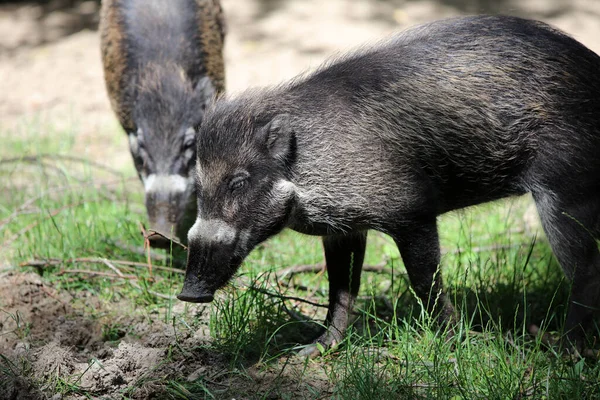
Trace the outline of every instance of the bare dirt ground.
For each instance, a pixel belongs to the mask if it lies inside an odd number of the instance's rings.
[[[107,399],[120,398],[126,387],[136,387],[126,395],[133,399],[163,398],[165,387],[158,382],[165,382],[170,378],[185,378],[191,382],[201,377],[212,383],[207,385],[217,392],[248,393],[260,393],[265,391],[271,381],[277,377],[279,385],[290,386],[284,390],[302,397],[308,389],[326,394],[328,385],[324,372],[313,365],[311,383],[303,388],[297,388],[295,372],[302,369],[302,359],[285,360],[286,369],[249,367],[246,378],[228,374],[228,359],[219,353],[202,348],[208,337],[207,326],[193,331],[180,330],[176,333],[172,326],[155,318],[151,319],[135,313],[125,314],[121,311],[130,307],[114,303],[101,302],[95,296],[80,292],[75,297],[63,291],[59,291],[46,284],[36,273],[7,273],[0,276],[0,292],[2,296],[0,319],[0,354],[9,357],[18,377],[19,360],[29,360],[34,382],[49,382],[68,377],[79,377],[76,384],[82,389]],[[13,377],[0,381],[0,399],[41,399],[45,398],[32,381]],[[208,319],[207,306],[188,306],[185,314],[196,313]],[[184,313],[184,307],[180,304],[173,309],[173,317],[177,318]],[[172,348],[175,344],[188,352],[175,355]],[[122,327],[110,332],[105,331],[107,326]],[[68,399],[86,398],[72,394]],[[172,353],[166,362],[168,352]]]
[[[227,88],[234,93],[250,86],[273,84],[316,66],[328,57],[366,42],[373,41],[411,25],[450,16],[480,13],[501,13],[537,18],[557,26],[600,54],[600,0],[346,0],[222,0],[227,15],[228,33],[226,44]],[[23,125],[36,120],[43,135],[45,127],[78,127],[74,151],[87,154],[107,164],[125,166],[131,164],[125,141],[113,140],[121,133],[111,112],[104,88],[97,31],[98,3],[91,1],[53,1],[43,5],[35,3],[0,3],[0,126],[4,135],[18,135]],[[103,338],[101,321],[90,319],[85,307],[107,307],[92,296],[74,298],[51,287],[35,274],[11,272],[0,276],[1,306],[4,312],[0,316],[0,353],[13,358],[26,353],[34,355],[33,374],[41,378],[84,373],[80,384],[107,398],[117,395],[121,388],[149,374],[170,374],[177,370],[190,375],[204,373],[210,365],[215,374],[227,364],[218,354],[196,354],[193,362],[171,364],[157,370],[153,368],[164,355],[173,339],[173,330],[158,321],[150,323],[128,316],[121,316],[121,323],[132,326],[136,340],[122,341],[116,348]],[[25,382],[15,380],[1,398],[25,399],[39,397]],[[313,373],[315,390],[327,397],[329,385],[323,372]],[[144,398],[156,392],[157,388],[141,386],[135,397]],[[197,343],[207,339],[201,332],[177,340]],[[252,371],[262,378],[256,380],[254,385],[268,385],[269,377],[264,372]],[[87,364],[92,357],[100,360],[103,368],[96,364]],[[115,308],[106,310],[106,314],[115,317]],[[294,375],[290,373],[290,387],[294,386]],[[235,378],[229,378],[228,385],[236,384]]]

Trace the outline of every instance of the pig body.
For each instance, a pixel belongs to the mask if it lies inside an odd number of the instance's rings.
[[[196,216],[196,204],[192,172],[195,161],[195,128],[200,124],[205,106],[215,94],[224,91],[224,69],[222,51],[225,32],[222,11],[218,0],[107,0],[102,2],[101,21],[101,47],[106,85],[112,107],[129,138],[130,149],[136,168],[145,188],[145,200],[151,228],[170,236],[184,239]],[[170,243],[159,236],[151,237],[151,243],[158,247],[166,247]]]
[[[260,242],[288,227],[305,234],[322,235],[329,278],[328,330],[317,340],[326,347],[340,340],[347,326],[348,315],[358,291],[368,229],[390,234],[398,247],[415,292],[443,324],[453,321],[454,309],[442,289],[442,280],[437,272],[440,258],[436,216],[453,210],[531,191],[553,252],[573,284],[566,325],[570,340],[579,341],[600,300],[600,255],[595,240],[600,234],[600,57],[570,37],[542,23],[510,17],[477,16],[439,21],[408,30],[373,48],[368,48],[334,61],[311,74],[273,88],[248,91],[235,98],[219,101],[208,109],[198,137],[197,185],[199,205],[198,219],[190,231],[186,279],[179,298],[186,301],[211,301],[215,290],[227,283],[247,254]]]

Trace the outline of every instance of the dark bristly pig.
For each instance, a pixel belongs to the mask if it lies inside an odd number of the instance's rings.
[[[453,321],[454,309],[443,290],[438,268],[440,257],[436,216],[453,210],[528,192],[532,194],[553,252],[573,284],[565,327],[570,340],[579,343],[600,301],[600,254],[595,240],[600,236],[600,57],[575,40],[544,23],[511,17],[476,16],[438,21],[413,28],[371,48],[366,48],[328,63],[313,73],[272,88],[250,90],[237,97],[219,100],[207,110],[199,133],[196,184],[200,213],[188,236],[189,248],[186,277],[179,299],[194,302],[212,301],[214,292],[227,283],[254,246],[287,227],[303,233],[322,236],[329,279],[328,329],[317,341],[326,346],[340,341],[347,327],[348,315],[358,291],[367,233],[370,228],[388,234],[396,242],[415,292],[443,324]]]
[[[185,240],[196,216],[196,203],[192,173],[196,159],[195,131],[203,118],[204,109],[210,100],[224,90],[223,42],[225,33],[223,12],[218,0],[103,0],[101,15],[101,49],[106,85],[112,107],[129,139],[129,145],[136,169],[145,187],[145,201],[149,219],[149,227],[168,236]],[[151,244],[155,247],[169,247],[169,241],[159,236],[151,236]]]

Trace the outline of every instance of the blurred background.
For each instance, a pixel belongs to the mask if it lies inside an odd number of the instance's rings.
[[[227,89],[234,92],[252,86],[272,84],[313,68],[332,55],[375,40],[412,25],[450,16],[486,13],[510,14],[543,20],[564,30],[600,54],[600,0],[288,0],[221,0],[226,13],[228,29],[226,44]],[[76,125],[78,131],[73,150],[94,154],[96,144],[106,142],[107,135],[113,138],[119,128],[109,106],[105,91],[100,60],[97,27],[100,1],[60,0],[34,1],[2,1],[0,5],[0,128],[10,132],[25,121],[40,121],[41,126]],[[116,146],[110,162],[125,166],[130,162],[125,140],[119,135],[112,142]]]

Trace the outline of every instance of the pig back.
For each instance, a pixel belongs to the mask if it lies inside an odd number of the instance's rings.
[[[600,149],[600,58],[575,40],[541,23],[509,17],[475,17],[437,22],[402,33],[374,49],[367,49],[333,62],[292,87],[290,93],[301,98],[301,113],[309,116],[311,129],[305,129],[306,163],[306,170],[333,171],[329,181],[339,181],[340,172],[350,180],[345,187],[356,192],[383,192],[385,187],[397,186],[399,191],[409,181],[427,182],[435,193],[448,200],[439,206],[441,212],[527,191],[525,172],[537,159],[553,156],[557,163],[556,148],[563,149],[565,165],[586,164],[596,172],[600,167],[594,154]],[[372,170],[375,165],[386,179],[374,179]],[[312,155],[320,149],[328,149],[320,160]],[[373,187],[378,181],[383,187]]]
[[[222,53],[225,31],[223,12],[218,0],[107,0],[102,3],[100,28],[101,36],[101,49],[106,85],[112,107],[125,130],[133,130],[132,111],[138,85],[144,85],[139,80],[143,69],[148,65],[178,67],[195,85],[202,76],[209,76],[218,93],[224,92],[224,65]]]

